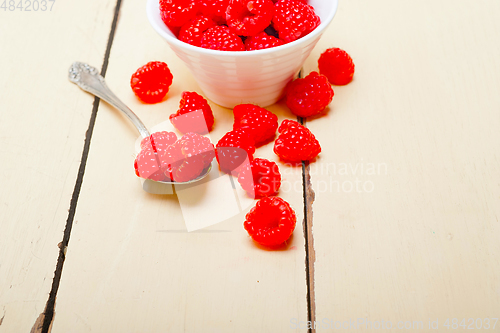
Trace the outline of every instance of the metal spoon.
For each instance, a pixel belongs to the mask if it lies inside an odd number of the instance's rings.
[[[78,62],[74,62],[69,69],[69,80],[79,86],[83,90],[88,92],[96,96],[105,101],[126,115],[129,120],[134,124],[143,138],[149,137],[150,133],[143,123],[134,112],[129,109],[107,86],[103,77],[99,73],[97,69],[85,63]],[[154,183],[159,184],[177,185],[190,184],[198,181],[206,177],[211,170],[212,166],[211,164],[201,175],[194,179],[186,182],[177,182],[155,181],[148,179],[145,180],[148,185],[144,184],[144,189]]]

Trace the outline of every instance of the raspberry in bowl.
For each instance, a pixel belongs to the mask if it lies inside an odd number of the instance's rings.
[[[226,11],[225,23],[219,14],[213,16],[213,24],[201,18],[195,20],[192,27],[186,27],[182,33],[183,39],[205,47],[196,46],[178,39],[175,33],[164,22],[158,0],[148,0],[147,13],[150,23],[160,36],[164,38],[174,52],[188,67],[206,97],[215,103],[230,109],[239,104],[253,104],[263,107],[274,104],[283,96],[287,83],[296,76],[308,56],[333,18],[337,9],[338,0],[309,0],[308,4],[312,7],[319,20],[314,19],[312,15],[310,20],[298,22],[296,26],[288,26],[286,18],[278,19],[276,14],[271,19],[265,15],[265,10],[256,9],[259,19],[254,26],[245,25],[247,18],[236,8],[232,11]],[[269,22],[278,30],[278,42],[272,33],[265,29],[266,36],[259,30]],[[234,37],[233,31],[247,35],[244,42],[240,43]],[[276,5],[296,1],[272,1]],[[263,0],[258,2],[265,8],[270,3]],[[229,3],[246,2],[243,0],[230,0]],[[204,31],[204,39],[197,34],[200,30]],[[179,24],[178,18],[174,17],[172,23]],[[263,45],[273,46],[268,48],[258,49]],[[250,50],[244,51],[247,43]],[[287,12],[286,8],[282,8],[283,13]]]

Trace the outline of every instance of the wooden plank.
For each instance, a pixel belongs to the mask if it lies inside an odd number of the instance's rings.
[[[93,0],[79,3],[55,2],[51,10],[42,11],[44,4],[39,2],[38,12],[32,3],[31,12],[21,11],[18,0],[15,8],[0,9],[0,108],[1,112],[0,141],[2,157],[0,163],[0,274],[0,332],[28,332],[44,309],[51,286],[59,250],[57,245],[62,239],[69,206],[81,158],[83,143],[92,108],[93,98],[78,91],[67,79],[67,71],[71,63],[78,59],[85,59],[101,65],[106,47],[115,1],[101,1]]]
[[[483,1],[474,4],[466,1],[432,1],[406,2],[385,0],[376,2],[364,1],[342,2],[332,27],[318,44],[307,64],[307,71],[318,69],[316,61],[323,50],[334,46],[343,48],[353,56],[356,66],[355,80],[347,86],[335,87],[335,98],[325,116],[310,120],[307,124],[323,145],[322,157],[310,167],[311,181],[315,195],[313,206],[314,222],[316,318],[322,328],[349,326],[360,318],[358,330],[373,331],[384,321],[396,328],[399,322],[416,330],[420,321],[428,331],[429,322],[439,321],[438,331],[448,331],[444,325],[448,318],[451,329],[453,317],[470,324],[469,318],[498,318],[500,306],[500,266],[498,258],[500,251],[499,197],[500,121],[500,80],[500,25],[496,15],[500,9],[498,1]]]
[[[195,232],[187,233],[178,197],[145,194],[133,172],[134,146],[138,133],[118,112],[105,104],[100,105],[84,180],[58,295],[53,332],[125,331],[130,332],[223,332],[290,331],[291,320],[307,315],[304,239],[301,226],[303,211],[301,169],[280,165],[285,184],[280,195],[294,207],[299,219],[293,238],[282,251],[266,251],[254,245],[243,228],[244,214],[249,209],[218,224]],[[123,3],[107,76],[108,85],[149,127],[163,122],[178,108],[181,92],[185,90],[200,92],[190,73],[148,24],[143,3],[129,1]],[[154,105],[141,104],[134,96],[129,86],[130,75],[140,66],[151,60],[160,60],[168,63],[174,75],[174,83],[164,102]],[[215,130],[210,133],[214,143],[233,126],[232,111],[211,104],[216,118]],[[278,159],[272,152],[272,144],[257,149],[256,156]],[[269,108],[282,119],[292,116],[282,104]]]

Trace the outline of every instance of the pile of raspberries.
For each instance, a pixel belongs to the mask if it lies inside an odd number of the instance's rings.
[[[307,4],[307,0],[159,0],[159,6],[162,20],[166,24],[179,40],[195,46],[209,49],[225,51],[248,51],[269,48],[292,42],[308,34],[320,25],[321,21],[315,12],[313,7]]]
[[[285,119],[278,125],[278,117],[267,109],[251,104],[240,104],[233,108],[234,121],[232,130],[226,133],[214,146],[207,137],[203,136],[212,130],[215,120],[211,107],[205,98],[195,92],[184,91],[178,109],[169,118],[174,127],[184,135],[180,138],[173,132],[157,132],[141,141],[141,151],[136,157],[134,165],[137,176],[157,181],[168,181],[183,182],[192,180],[205,173],[215,156],[219,164],[220,170],[237,178],[241,186],[251,198],[260,199],[245,217],[244,227],[253,240],[263,246],[274,248],[286,243],[292,234],[296,224],[296,215],[289,203],[277,196],[281,183],[281,176],[278,165],[272,161],[254,156],[257,147],[273,142],[273,151],[283,161],[293,165],[308,161],[313,161],[321,151],[321,146],[311,131],[296,121]],[[312,72],[304,78],[295,79],[288,84],[285,95],[285,102],[292,113],[299,117],[304,118],[321,114],[331,102],[334,94],[331,84],[344,85],[352,80],[354,72],[354,64],[351,57],[344,51],[338,48],[331,48],[322,53],[318,61],[319,72]],[[156,103],[162,101],[169,90],[173,77],[167,65],[162,62],[151,62],[139,68],[131,77],[131,86],[138,98],[147,103]],[[231,0],[229,4],[238,3],[256,3],[260,1]],[[276,4],[288,1],[280,0]]]

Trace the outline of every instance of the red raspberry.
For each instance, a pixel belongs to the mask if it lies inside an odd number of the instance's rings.
[[[180,27],[195,17],[199,9],[199,5],[197,0],[160,0],[159,6],[160,6],[161,17],[163,21],[167,26],[172,27]]]
[[[355,66],[352,59],[348,53],[343,50],[339,48],[331,48],[323,52],[320,57],[318,61],[318,65],[320,73],[326,76],[331,84],[336,85],[345,85],[351,82],[354,74]]]
[[[244,51],[245,47],[240,37],[239,37],[226,26],[216,26],[207,30],[203,35],[201,41],[201,47],[209,49],[225,51]]]
[[[135,159],[134,164],[135,172],[137,176],[146,179],[150,179],[156,181],[163,181],[167,180],[163,171],[162,171],[158,162],[158,158],[152,148],[147,148],[142,149]]]
[[[132,89],[137,97],[146,103],[156,103],[161,101],[167,93],[171,84],[172,84],[173,77],[166,63],[157,61],[152,61],[141,67],[132,75],[130,83]]]
[[[187,133],[178,141],[180,146],[181,152],[184,157],[194,157],[196,156],[201,157],[205,168],[206,167],[211,164],[212,161],[215,156],[215,149],[209,138],[200,135],[195,133]]]
[[[219,25],[226,24],[226,11],[229,4],[229,0],[199,0],[200,7],[200,11],[205,15],[210,17]]]
[[[183,182],[192,180],[198,177],[211,163],[215,154],[213,145],[208,138],[203,137],[195,133],[188,133],[172,145],[168,147],[162,159],[162,169],[165,175],[175,182]]]
[[[244,36],[254,36],[263,31],[268,26],[269,26],[273,17],[274,9],[274,3],[270,0],[230,0],[229,6],[227,7],[226,18],[228,25],[237,35]]]
[[[252,162],[241,169],[238,177],[238,181],[247,194],[253,198],[257,198],[269,196],[275,194],[278,190],[281,184],[281,177],[278,166],[273,162],[265,159],[255,158]]]
[[[312,72],[303,79],[297,79],[290,83],[287,88],[286,99],[286,104],[295,115],[302,117],[307,117],[315,115],[324,110],[331,102],[334,96],[334,92],[326,77],[315,72]]]
[[[177,135],[173,132],[161,131],[163,132],[156,132],[150,135],[150,137],[143,138],[141,142],[141,149],[151,149],[157,152],[161,156],[165,152],[168,147],[173,144],[177,141]]]
[[[281,0],[276,2],[274,7],[275,13],[272,22],[274,27],[279,33],[279,37],[286,42],[291,42],[308,34],[316,28],[320,23],[320,18],[316,15],[312,6],[303,3],[299,1]]]
[[[286,201],[278,197],[267,197],[258,201],[246,216],[244,227],[252,238],[253,240],[262,245],[271,247],[279,245],[287,241],[294,231],[296,223],[296,216],[294,211]]]
[[[179,31],[178,39],[186,43],[196,46],[200,46],[202,37],[204,32],[210,28],[216,25],[214,21],[210,17],[202,15],[199,15],[181,27],[180,32]]]
[[[233,111],[234,115],[234,119],[233,130],[240,129],[245,131],[251,136],[255,143],[255,145],[259,145],[273,138],[274,138],[275,133],[278,126],[278,117],[268,110],[252,104],[241,104],[234,107]]]
[[[313,159],[322,151],[319,143],[313,134],[306,128],[297,122],[289,120],[284,120],[278,130],[280,134],[276,140],[274,146],[274,152],[283,160],[293,162],[309,161]]]
[[[245,40],[245,47],[247,51],[264,49],[278,46],[286,44],[281,40],[273,36],[269,35],[265,32],[261,32],[255,36],[250,37]]]
[[[170,115],[169,119],[176,129],[183,133],[192,132],[203,134],[207,133],[212,129],[214,122],[214,117],[210,106],[205,98],[195,92],[188,92],[186,91],[181,94],[182,97],[179,104],[179,110],[175,113]]]
[[[253,158],[253,154],[255,151],[254,143],[249,134],[241,130],[232,130],[234,131],[227,132],[218,142],[216,146],[216,158],[222,171],[228,173],[237,173],[244,164],[244,163],[247,158],[250,162]]]

